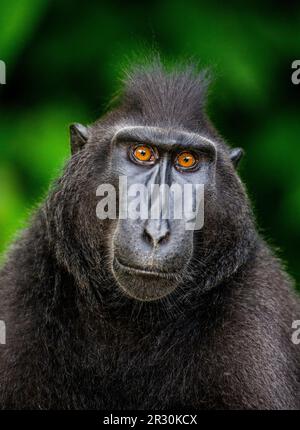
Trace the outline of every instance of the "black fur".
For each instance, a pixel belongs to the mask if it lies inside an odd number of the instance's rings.
[[[296,409],[300,407],[299,386],[299,362],[300,348],[291,342],[291,327],[293,320],[300,318],[300,307],[289,280],[280,263],[256,231],[247,197],[230,157],[230,150],[206,118],[204,106],[207,81],[204,75],[197,75],[191,67],[168,73],[158,63],[151,68],[141,69],[127,77],[126,87],[118,107],[88,128],[89,136],[86,145],[70,159],[61,178],[55,183],[49,196],[34,216],[30,225],[12,247],[0,276],[0,318],[7,323],[7,344],[0,346],[0,403],[2,408],[57,409],[158,409],[180,407],[190,407],[198,409]],[[119,124],[160,126],[169,129],[175,128],[204,135],[213,140],[217,148],[216,188],[206,199],[204,228],[194,235],[194,253],[188,270],[182,274],[180,287],[163,299],[151,302],[141,302],[123,295],[111,271],[111,239],[116,222],[96,220],[95,189],[102,182],[109,182],[112,173],[109,169],[110,141]]]

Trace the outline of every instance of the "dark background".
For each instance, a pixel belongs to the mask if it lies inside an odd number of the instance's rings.
[[[145,2],[80,0],[49,1],[45,0],[10,0],[0,5],[0,58],[7,64],[7,85],[0,85],[0,252],[4,251],[18,229],[22,227],[33,208],[44,196],[51,180],[56,176],[69,154],[68,125],[73,122],[90,123],[104,112],[110,97],[118,88],[122,67],[135,56],[142,56],[154,48],[168,61],[193,58],[203,66],[211,66],[215,77],[209,104],[209,112],[221,134],[233,146],[241,146],[247,151],[240,170],[249,191],[262,232],[287,263],[288,271],[300,282],[300,108],[299,103],[300,87],[291,83],[292,62],[300,57],[300,2],[265,2],[232,2],[173,0]]]

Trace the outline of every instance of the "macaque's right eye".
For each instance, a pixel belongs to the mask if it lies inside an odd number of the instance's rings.
[[[158,154],[156,149],[148,145],[142,144],[138,144],[140,145],[134,145],[130,147],[129,151],[130,159],[134,162],[138,164],[149,165],[153,165],[158,158]]]

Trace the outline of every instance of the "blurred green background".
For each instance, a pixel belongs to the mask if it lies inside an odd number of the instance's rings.
[[[178,60],[193,57],[204,66],[212,66],[215,78],[209,105],[209,112],[217,127],[228,142],[234,146],[241,146],[247,151],[240,170],[249,191],[262,232],[272,245],[279,248],[279,254],[286,261],[289,272],[300,284],[300,108],[299,104],[300,86],[291,84],[292,61],[300,58],[300,2],[283,2],[280,7],[271,2],[249,2],[251,7],[242,2],[155,0],[148,4],[136,1],[11,0],[0,5],[0,59],[7,63],[7,85],[0,85],[0,253],[4,251],[18,229],[22,227],[36,203],[40,201],[47,191],[50,182],[58,173],[69,153],[68,126],[71,122],[89,123],[98,118],[104,111],[110,96],[117,88],[121,69],[128,56],[154,48],[159,50],[164,58]]]

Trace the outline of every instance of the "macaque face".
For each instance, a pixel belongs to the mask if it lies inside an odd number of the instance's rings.
[[[213,187],[215,166],[215,148],[212,142],[195,134],[172,130],[170,131],[154,127],[126,127],[117,132],[112,141],[111,168],[116,182],[121,176],[126,185],[119,193],[118,217],[111,242],[113,273],[121,289],[128,295],[136,299],[146,301],[158,299],[170,293],[187,277],[191,276],[192,271],[191,262],[193,254],[195,231],[203,226],[203,211],[200,215],[201,219],[199,225],[199,207],[204,204],[204,186]],[[127,211],[123,211],[125,203]]]

